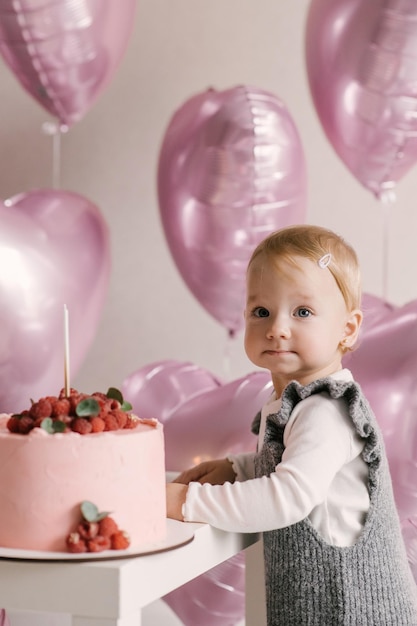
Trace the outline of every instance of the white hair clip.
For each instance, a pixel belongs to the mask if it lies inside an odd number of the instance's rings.
[[[324,255],[318,260],[318,264],[321,269],[324,269],[328,267],[331,261],[332,257],[331,253],[327,253]]]

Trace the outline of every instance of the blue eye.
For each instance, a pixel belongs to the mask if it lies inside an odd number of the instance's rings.
[[[302,318],[307,318],[311,316],[311,311],[308,309],[304,307],[300,307],[296,312],[296,316]]]
[[[262,307],[258,307],[253,310],[254,317],[255,316],[260,318],[264,318],[269,317],[269,312],[266,308]]]

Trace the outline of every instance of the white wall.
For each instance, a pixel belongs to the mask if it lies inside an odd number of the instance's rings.
[[[63,137],[61,157],[61,187],[83,194],[100,207],[111,229],[113,266],[110,289],[95,343],[74,382],[84,392],[120,385],[124,378],[141,366],[156,360],[169,359],[193,362],[220,375],[224,374],[224,352],[230,349],[231,370],[227,377],[232,379],[254,369],[243,354],[241,335],[228,345],[225,330],[207,314],[186,288],[167,249],[158,213],[155,176],[159,148],[170,117],[185,100],[211,86],[220,90],[242,83],[272,91],[285,102],[298,127],[305,149],[309,173],[309,221],[332,228],[346,237],[358,251],[362,265],[365,291],[382,296],[382,276],[384,218],[381,205],[355,180],[335,154],[322,131],[308,91],[303,44],[308,0],[212,0],[204,2],[197,0],[139,0],[134,33],[123,61],[110,85],[86,116]],[[35,187],[52,187],[52,140],[43,134],[40,126],[51,117],[20,87],[10,70],[0,62],[0,194],[4,198]],[[400,305],[417,297],[414,273],[417,265],[416,168],[398,184],[396,205],[392,208],[389,230],[389,255],[388,300]]]

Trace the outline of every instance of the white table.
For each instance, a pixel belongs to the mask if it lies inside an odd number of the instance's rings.
[[[140,626],[142,608],[253,544],[255,552],[252,548],[247,552],[257,554],[260,543],[257,535],[230,533],[223,532],[204,524],[189,524],[194,530],[194,539],[185,545],[168,551],[128,559],[84,562],[51,562],[0,560],[0,607],[17,611],[38,611],[71,614],[73,626]],[[255,587],[260,575],[252,576],[255,585],[247,589],[247,612],[251,617],[247,619],[247,625],[263,626],[263,615],[256,616],[259,604],[259,594]]]

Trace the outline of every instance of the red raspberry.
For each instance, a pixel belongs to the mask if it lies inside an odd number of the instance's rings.
[[[118,526],[114,519],[108,516],[99,521],[99,535],[103,536],[110,537],[114,534],[119,531]]]
[[[88,541],[88,550],[91,552],[100,552],[106,550],[111,549],[111,542],[109,537],[104,537],[98,534],[96,537]]]
[[[100,414],[106,415],[110,410],[110,403],[108,398],[107,397],[104,401],[102,398],[97,398],[96,396],[92,396],[97,403],[100,408]]]
[[[110,400],[109,399],[106,394],[102,392],[97,391],[92,394],[92,397],[98,401],[100,399],[106,402]]]
[[[58,399],[57,396],[46,396],[44,399],[48,401],[53,405]]]
[[[26,434],[30,432],[34,427],[34,421],[31,416],[27,415],[22,415],[19,420],[19,432],[22,434]]]
[[[101,432],[105,430],[105,423],[103,419],[99,416],[95,416],[90,419],[90,422],[92,427],[92,431],[93,433],[97,432]]]
[[[69,392],[69,396],[70,398],[75,395],[77,395],[79,394],[78,390],[74,389],[75,388],[70,388]],[[60,391],[59,395],[59,399],[63,399],[67,397],[64,389],[63,387]]]
[[[41,417],[45,418],[46,417],[50,417],[52,412],[52,406],[50,401],[45,398],[41,398],[39,401],[34,403],[31,407],[29,412],[31,416],[35,419]]]
[[[118,427],[122,429],[124,428],[126,424],[128,419],[128,415],[123,411],[119,409],[113,409],[110,414],[114,416],[116,418],[118,425]]]
[[[106,412],[115,409],[119,409],[121,405],[119,401],[113,398],[109,398],[106,394],[99,392],[94,392],[93,396],[97,401],[102,409],[104,408]]]
[[[52,404],[52,410],[51,414],[53,417],[68,416],[70,411],[71,406],[70,404],[70,400],[66,398],[61,399],[56,399]]]
[[[7,423],[7,427],[10,432],[15,433],[20,433],[20,429],[19,427],[20,421],[20,417],[17,415],[11,415],[8,420]]]
[[[108,414],[109,412],[108,407],[101,407],[99,412],[97,416],[104,420],[104,419]]]
[[[37,417],[33,422],[34,423],[34,427],[36,427],[40,428],[42,423],[45,418],[41,417]]]
[[[130,538],[127,532],[123,531],[119,531],[111,536],[111,549],[116,550],[124,550],[128,548],[130,544]]]
[[[119,429],[119,425],[117,419],[111,412],[103,417],[105,424],[105,431],[114,431]]]
[[[107,412],[110,406],[110,402],[106,395],[98,392],[96,392],[88,397],[93,398],[98,404],[101,410],[103,410],[103,409]]]
[[[78,534],[84,539],[88,540],[96,537],[99,533],[99,524],[96,522],[90,522],[85,520],[78,525],[77,530]]]
[[[76,415],[76,408],[81,399],[80,393],[76,395],[74,395],[69,398],[70,405],[70,409],[69,414],[72,415]]]
[[[66,544],[69,552],[74,553],[82,553],[87,552],[87,544],[80,536],[77,532],[73,532],[67,536],[66,540]]]
[[[53,421],[60,421],[64,423],[64,424],[71,425],[72,421],[74,420],[74,416],[66,415],[60,415]]]
[[[82,435],[88,434],[92,432],[92,427],[91,422],[87,419],[80,417],[76,417],[71,423],[71,427],[72,431],[76,432]]]

